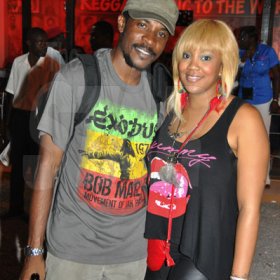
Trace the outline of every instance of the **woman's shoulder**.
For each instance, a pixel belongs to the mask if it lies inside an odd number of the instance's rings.
[[[261,116],[258,110],[252,105],[246,102],[242,102],[241,100],[240,105],[240,106],[237,112],[236,117],[238,119],[246,118],[243,120],[254,121],[257,117],[257,119],[260,118],[261,120]]]
[[[238,109],[234,118],[230,126],[228,137],[229,144],[236,155],[238,155],[238,151],[241,145],[255,145],[258,139],[267,139],[267,133],[264,125],[263,120],[258,110],[252,105],[247,103],[243,103]]]
[[[239,108],[233,121],[233,124],[236,128],[238,132],[247,131],[252,131],[258,128],[263,126],[263,121],[261,116],[259,112],[255,107],[248,103],[244,102]]]

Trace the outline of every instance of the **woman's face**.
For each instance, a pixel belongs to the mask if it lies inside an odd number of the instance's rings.
[[[193,51],[187,51],[183,52],[182,57],[178,65],[179,77],[182,83],[189,94],[205,94],[203,93],[215,94],[217,81],[222,71],[222,59],[220,53],[217,51],[209,50],[206,48],[204,49],[197,49]]]

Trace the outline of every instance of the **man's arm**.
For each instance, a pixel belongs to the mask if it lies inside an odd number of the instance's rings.
[[[31,202],[30,215],[29,230],[28,245],[33,248],[43,248],[46,226],[51,206],[54,187],[55,178],[60,165],[63,154],[63,151],[54,144],[50,135],[45,135],[41,136],[40,147],[40,155],[36,174],[33,193]],[[25,262],[20,279],[25,280],[30,280],[30,278],[33,273],[37,273],[40,275],[40,279],[45,279],[45,265],[43,255],[35,256],[26,257]]]

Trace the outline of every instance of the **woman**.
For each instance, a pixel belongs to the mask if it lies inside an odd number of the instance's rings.
[[[240,61],[241,59],[239,75],[239,89],[238,96],[240,97],[257,108],[262,116],[268,135],[269,133],[271,118],[270,112],[278,112],[278,97],[280,90],[280,84],[279,59],[274,49],[268,45],[259,43],[257,30],[255,26],[244,26],[240,28],[239,44],[240,50]],[[269,169],[268,169],[266,180],[266,187],[268,188],[270,184]]]
[[[259,213],[269,155],[268,138],[261,118],[257,110],[231,94],[238,66],[238,47],[232,31],[225,23],[215,20],[202,19],[193,23],[183,32],[173,52],[173,76],[175,88],[168,102],[168,114],[149,151],[148,158],[150,173],[149,196],[145,236],[148,240],[148,267],[145,280],[169,279],[210,280],[242,280],[248,277],[256,243],[259,221]]]

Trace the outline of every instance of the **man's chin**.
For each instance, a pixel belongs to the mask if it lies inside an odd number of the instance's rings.
[[[150,65],[150,64],[143,66],[142,65],[140,66],[135,64],[133,65],[132,66],[132,67],[139,71],[143,71],[147,69]]]
[[[143,71],[147,69],[151,64],[153,62],[147,62],[145,63],[141,62],[143,63],[138,63],[129,59],[130,60],[126,60],[126,63],[131,67],[139,71]]]

